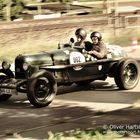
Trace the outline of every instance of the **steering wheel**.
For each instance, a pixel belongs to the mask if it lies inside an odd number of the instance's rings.
[[[89,52],[84,49],[86,48],[83,48],[82,52],[84,55],[87,63],[89,61],[93,61],[97,60],[97,59],[88,53]]]

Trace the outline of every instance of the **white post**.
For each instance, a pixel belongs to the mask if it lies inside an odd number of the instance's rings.
[[[118,10],[118,1],[116,0],[114,0],[114,19],[115,17],[114,21],[115,19],[114,24],[114,34],[117,35],[117,28],[119,27],[119,23]]]
[[[11,21],[11,2],[10,2],[6,4],[6,21]]]
[[[110,13],[111,12],[110,9],[109,1],[107,0],[103,0],[103,13],[106,14]]]
[[[42,12],[42,10],[41,5],[38,5],[37,8],[38,14],[39,16]]]

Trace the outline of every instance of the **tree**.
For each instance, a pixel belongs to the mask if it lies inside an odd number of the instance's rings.
[[[11,20],[21,17],[21,14],[24,9],[24,1],[22,0],[0,0],[0,18],[3,20],[7,20],[5,19],[10,20]]]
[[[58,2],[62,3],[74,1],[72,0],[43,0],[40,2]]]
[[[23,11],[25,6],[24,7],[24,3],[23,0],[12,0],[11,9],[11,19],[15,19],[21,17],[22,11]]]
[[[3,19],[3,10],[6,5],[4,4],[4,0],[0,0],[0,19]]]

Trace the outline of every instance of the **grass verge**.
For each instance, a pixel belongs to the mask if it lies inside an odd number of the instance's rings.
[[[105,40],[105,42],[108,42],[110,44],[114,44],[119,45],[123,47],[131,46],[132,45],[132,41],[135,37],[136,38],[138,43],[140,42],[140,33],[138,29],[124,29],[126,28],[119,30],[116,32],[116,35],[114,35],[115,33],[113,30],[110,34],[110,32],[106,32],[104,36],[103,36]]]
[[[0,57],[0,61],[7,60],[10,62],[14,62],[15,57],[19,55],[20,54],[31,54],[40,52],[45,51],[50,51],[57,48],[57,45],[52,43],[53,44],[47,44],[46,46],[46,43],[37,43],[32,40],[31,42],[33,43],[25,44],[20,44],[15,46],[11,46],[10,49],[8,46],[3,48],[1,48]]]
[[[16,43],[14,46],[10,46],[10,48],[7,44],[7,46],[0,46],[1,49],[0,54],[0,61],[4,60],[5,59],[10,61],[8,62],[14,62],[15,57],[20,54],[30,54],[39,52],[44,51],[50,51],[56,49],[57,49],[58,42],[48,42],[50,43],[43,41],[45,40],[35,40],[32,39],[28,40],[21,43],[19,40],[20,43]],[[134,37],[137,38],[138,44],[140,41],[140,34],[139,30],[135,29],[125,30],[127,29],[123,29],[119,31],[117,36],[115,36],[114,37],[113,32],[105,31],[104,34],[101,30],[101,33],[103,33],[103,36],[104,42],[111,44],[119,45],[123,47],[131,46],[132,44],[132,40]]]
[[[111,140],[115,139],[124,137],[122,136],[124,135],[119,134],[116,132],[109,130],[108,131],[100,130],[90,129],[92,130],[87,130],[83,131],[77,130],[65,133],[55,133],[55,134],[51,132],[48,133],[49,136],[47,140]]]

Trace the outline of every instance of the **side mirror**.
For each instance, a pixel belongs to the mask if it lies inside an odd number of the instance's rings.
[[[62,44],[58,43],[58,49],[61,49],[61,45]]]
[[[74,38],[70,38],[70,42],[73,43],[74,43]]]

